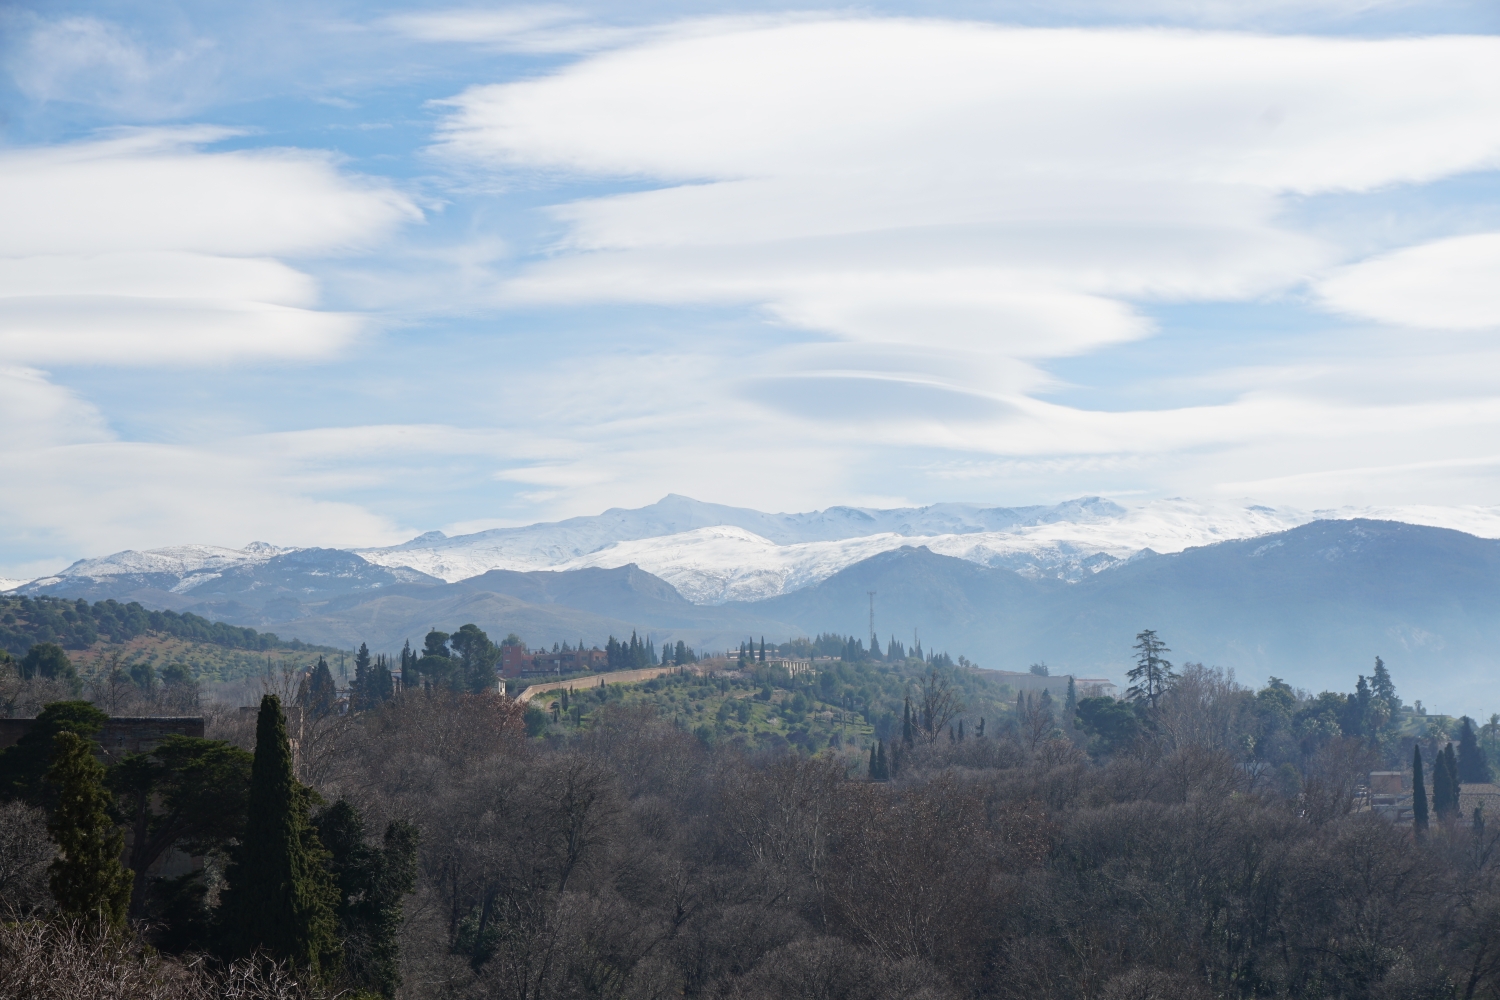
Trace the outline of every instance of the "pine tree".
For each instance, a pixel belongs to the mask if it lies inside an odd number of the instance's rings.
[[[54,755],[45,779],[56,790],[57,801],[47,828],[60,853],[50,867],[50,889],[63,915],[88,919],[99,915],[115,927],[123,927],[132,891],[133,874],[120,863],[125,837],[110,816],[113,799],[104,786],[105,769],[93,757],[91,741],[65,730],[54,737]]]
[[[1425,835],[1429,827],[1428,801],[1425,786],[1422,758],[1419,747],[1414,747],[1413,766],[1413,828],[1418,837]]]
[[[1160,697],[1176,678],[1172,663],[1160,655],[1171,651],[1158,637],[1154,630],[1145,630],[1136,636],[1137,666],[1128,671],[1128,679],[1133,683],[1127,691],[1127,697],[1136,701],[1149,701],[1152,708],[1156,708]]]
[[[336,936],[337,891],[325,866],[327,856],[307,815],[313,792],[295,780],[284,712],[278,697],[266,694],[260,704],[246,830],[227,871],[227,887],[221,908],[229,951],[240,957],[262,951],[328,981],[337,970],[342,947]]]
[[[1459,780],[1464,783],[1487,783],[1491,781],[1491,770],[1483,749],[1479,746],[1471,719],[1465,716],[1462,721],[1457,761]]]

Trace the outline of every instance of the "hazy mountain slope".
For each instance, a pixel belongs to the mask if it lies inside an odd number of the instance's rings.
[[[913,626],[919,630],[926,646],[964,653],[986,667],[1017,670],[1042,659],[1059,671],[1106,675],[1120,681],[1130,663],[1133,635],[1145,628],[1155,628],[1173,648],[1175,661],[1199,660],[1239,670],[1246,680],[1259,682],[1272,673],[1309,688],[1349,688],[1355,675],[1370,672],[1375,655],[1383,656],[1395,674],[1464,704],[1500,707],[1500,543],[1450,530],[1387,522],[1321,521],[1263,538],[1233,541],[1164,556],[1146,556],[1072,585],[1033,581],[918,549],[887,554],[852,566],[813,588],[750,605],[799,624],[814,622],[858,635],[867,634],[868,590],[876,590],[877,629],[883,642],[891,632],[909,643]]]
[[[604,645],[607,636],[626,637],[634,630],[658,643],[682,640],[697,648],[723,649],[736,644],[750,634],[787,637],[798,631],[792,624],[771,619],[754,609],[726,610],[693,606],[660,580],[631,567],[617,569],[535,574],[494,573],[481,580],[432,588],[403,588],[396,592],[343,600],[320,613],[284,624],[279,630],[307,642],[357,644],[364,641],[375,651],[393,651],[408,639],[417,647],[431,627],[450,632],[467,623],[477,624],[497,641],[511,631],[517,633],[532,647],[562,642]]]

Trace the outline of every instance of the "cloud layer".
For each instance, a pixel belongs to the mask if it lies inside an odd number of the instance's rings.
[[[0,153],[0,272],[0,360],[23,363],[187,364],[259,357],[324,358],[349,342],[361,325],[355,316],[317,311],[318,288],[312,278],[276,258],[338,255],[365,251],[401,224],[421,218],[412,201],[386,184],[343,175],[329,155],[292,150],[205,152],[199,147],[232,134],[217,128],[139,130],[96,141]]]

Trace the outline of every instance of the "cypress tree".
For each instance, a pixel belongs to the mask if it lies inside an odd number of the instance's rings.
[[[325,658],[320,655],[317,663],[306,682],[306,694],[302,707],[316,717],[320,718],[330,714],[335,710],[337,702],[337,687]]]
[[[912,746],[914,742],[914,738],[910,698],[908,694],[905,701],[903,725],[902,737],[903,743],[907,746]]]
[[[1444,819],[1450,819],[1456,816],[1460,807],[1460,783],[1457,763],[1453,743],[1448,743],[1441,755],[1441,762],[1447,778],[1448,798],[1448,807]]]
[[[889,778],[889,768],[884,741],[877,741],[877,758],[878,776],[881,780],[885,780]]]
[[[54,756],[46,778],[58,797],[47,829],[61,852],[50,868],[50,888],[62,914],[87,919],[99,915],[118,928],[124,925],[132,889],[133,875],[120,861],[125,836],[109,816],[113,798],[103,785],[105,770],[93,757],[91,742],[72,732],[63,731],[54,736]]]
[[[965,737],[965,732],[963,719],[958,722],[957,737],[958,741],[962,742]]]
[[[877,756],[875,744],[870,746],[870,756],[868,766],[868,775],[871,780],[878,780],[879,775],[878,773]]]
[[[242,957],[262,951],[327,981],[337,971],[341,950],[336,934],[337,891],[325,866],[327,856],[307,815],[313,792],[295,780],[283,709],[276,695],[265,695],[260,704],[246,830],[227,872],[228,885],[222,909],[229,953]]]
[[[1068,684],[1064,707],[1065,725],[1070,729],[1076,727],[1077,698],[1074,678],[1070,675],[1068,679]]]
[[[1491,779],[1490,767],[1483,749],[1479,746],[1471,719],[1463,717],[1457,760],[1457,769],[1460,781],[1464,783],[1488,783]]]
[[[1429,824],[1428,804],[1423,771],[1423,764],[1419,745],[1414,748],[1413,765],[1413,828],[1419,838],[1427,832]]]

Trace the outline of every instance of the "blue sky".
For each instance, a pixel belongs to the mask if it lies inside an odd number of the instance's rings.
[[[1031,504],[1081,495],[1230,497],[1314,507],[1367,503],[1500,503],[1500,16],[1492,3],[1113,2],[802,5],[595,5],[272,3],[53,3],[0,7],[0,427],[0,576],[32,577],[83,556],[174,543],[382,544],[433,528],[459,532],[650,503],[668,492],[771,510],[965,500]]]

